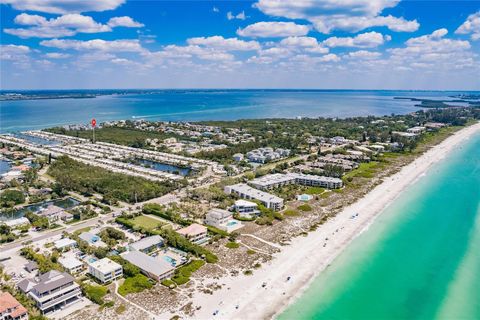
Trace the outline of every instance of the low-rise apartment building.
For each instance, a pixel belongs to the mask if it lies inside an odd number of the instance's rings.
[[[175,268],[169,263],[163,259],[157,259],[139,251],[130,251],[122,254],[123,258],[139,268],[143,274],[157,281],[172,277],[174,274]]]
[[[297,173],[289,173],[287,174],[274,174],[266,175],[260,178],[254,179],[249,183],[257,189],[266,190],[281,187],[287,185],[293,184],[297,184],[307,186],[311,186],[327,188],[334,189],[343,187],[342,179],[337,178]]]
[[[123,269],[121,265],[107,258],[102,258],[104,259],[97,260],[88,264],[88,272],[102,283],[107,283],[115,280],[123,276]]]
[[[283,199],[274,195],[268,193],[251,187],[246,184],[242,183],[224,187],[224,192],[228,194],[234,194],[243,199],[252,199],[260,201],[264,206],[270,209],[277,211],[283,209]]]
[[[129,249],[133,251],[140,251],[144,253],[149,253],[155,251],[164,245],[164,240],[161,236],[157,235],[146,237],[140,240],[129,245]]]

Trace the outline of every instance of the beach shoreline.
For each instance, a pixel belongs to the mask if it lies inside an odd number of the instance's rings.
[[[215,318],[224,319],[261,319],[274,318],[280,314],[300,297],[310,285],[314,279],[332,263],[354,239],[368,229],[377,217],[402,194],[405,189],[413,184],[429,170],[431,166],[444,158],[451,152],[472,136],[480,131],[480,122],[460,130],[437,145],[433,147],[395,174],[387,178],[362,198],[347,207],[316,230],[303,237],[294,238],[290,245],[286,246],[260,269],[255,271],[253,275],[226,276],[214,281],[222,283],[223,287],[209,296],[195,291],[193,298],[193,305],[201,307],[195,314],[195,319],[211,318],[213,313],[217,312]],[[355,220],[350,218],[359,213]]]

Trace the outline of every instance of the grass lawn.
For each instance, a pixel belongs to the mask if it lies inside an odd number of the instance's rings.
[[[322,194],[325,190],[324,188],[318,187],[309,187],[305,192],[306,194],[313,195],[317,195]]]
[[[164,224],[158,220],[155,219],[147,216],[142,215],[130,220],[137,226],[138,226],[143,229],[151,230],[156,229],[162,226]]]

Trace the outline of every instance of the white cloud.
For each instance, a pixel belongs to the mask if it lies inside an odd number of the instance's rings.
[[[42,38],[51,38],[56,37],[71,36],[77,33],[89,33],[110,32],[112,27],[95,22],[92,17],[79,14],[68,14],[55,18],[47,19],[41,16],[23,13],[16,16],[14,22],[19,25],[32,26],[28,28],[5,28],[3,32],[23,38],[37,37]]]
[[[443,28],[435,31],[430,34],[409,39],[405,42],[406,46],[402,48],[389,49],[388,52],[391,53],[390,61],[392,65],[396,64],[399,65],[417,67],[424,67],[428,66],[432,69],[444,69],[449,70],[461,68],[470,68],[478,66],[477,56],[470,50],[471,46],[468,41],[444,38],[448,33],[447,29]]]
[[[29,47],[22,45],[17,45],[9,44],[7,45],[0,45],[0,59],[3,60],[7,60],[14,61],[21,60],[27,58],[27,54],[31,51]]]
[[[319,32],[325,33],[329,33],[334,30],[343,30],[355,32],[371,27],[385,26],[394,31],[402,31],[409,32],[416,31],[419,26],[417,20],[408,21],[401,17],[395,17],[391,15],[385,16],[380,15],[384,9],[394,7],[398,4],[399,0],[301,0],[292,1],[274,0],[260,0],[254,6],[264,13],[268,15],[293,19],[304,19],[310,21]]]
[[[227,19],[230,20],[236,19],[241,20],[245,20],[246,18],[245,12],[243,11],[237,14],[236,15],[229,11],[228,13],[227,11]]]
[[[375,59],[380,57],[382,53],[378,52],[364,50],[360,50],[358,51],[348,53],[348,57],[358,59]]]
[[[96,12],[116,9],[118,7],[123,4],[127,0],[1,0],[0,4],[10,4],[15,10],[30,11],[34,11],[58,14],[76,13],[96,11]]]
[[[354,37],[331,37],[323,41],[324,44],[330,47],[352,47],[367,48],[376,47],[391,39],[389,36],[384,36],[380,33],[372,31],[367,33],[360,34]]]
[[[328,54],[319,58],[319,61],[324,62],[337,62],[341,60],[337,55],[333,54]]]
[[[70,54],[61,53],[57,52],[52,52],[50,53],[46,53],[45,56],[46,58],[55,59],[62,59],[67,58],[71,56]]]
[[[99,39],[89,40],[85,41],[77,40],[54,39],[50,40],[44,40],[39,43],[43,46],[56,48],[64,50],[70,49],[79,51],[90,50],[106,52],[140,52],[140,53],[146,50],[141,47],[139,40],[116,40],[110,41]]]
[[[216,13],[220,12],[220,10],[216,7],[214,6],[212,9],[212,11]]]
[[[286,48],[277,47],[273,47],[263,50],[259,51],[259,54],[262,56],[268,56],[281,58],[289,55],[291,52],[290,50]]]
[[[479,12],[469,15],[467,19],[455,32],[457,34],[471,34],[471,39],[474,40],[479,40],[480,38],[480,10]]]
[[[224,38],[221,36],[213,36],[209,37],[199,37],[187,39],[187,43],[190,45],[198,45],[221,50],[232,51],[243,51],[256,50],[260,49],[260,44],[256,41],[248,41],[240,40],[237,38]]]
[[[300,25],[293,22],[258,22],[248,26],[243,29],[238,29],[237,32],[238,35],[246,37],[278,37],[301,36],[305,35],[310,31],[310,27],[306,25]]]
[[[114,17],[110,19],[107,23],[107,25],[113,28],[114,27],[122,27],[139,28],[144,26],[144,24],[134,21],[131,17],[125,16],[121,16],[123,17]]]
[[[280,45],[291,48],[295,48],[297,49],[304,50],[310,53],[314,53],[325,54],[329,52],[329,49],[325,47],[318,43],[317,39],[312,37],[300,37],[294,36],[296,37],[289,37],[281,40]]]

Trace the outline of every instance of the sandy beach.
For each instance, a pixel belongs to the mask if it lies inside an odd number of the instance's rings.
[[[223,284],[222,289],[216,291],[211,295],[196,292],[193,297],[193,305],[202,307],[194,314],[196,319],[216,318],[221,319],[265,319],[274,317],[279,314],[303,292],[320,272],[324,270],[343,250],[356,237],[368,228],[375,218],[409,186],[425,173],[435,163],[439,161],[456,148],[461,147],[463,142],[480,130],[480,122],[461,130],[431,149],[413,162],[406,166],[399,172],[388,178],[360,200],[346,208],[340,213],[306,237],[296,237],[290,245],[284,247],[269,263],[265,264],[251,276],[242,275],[235,277],[228,276],[212,281]],[[351,219],[352,215],[359,214],[355,219]],[[267,283],[265,287],[261,287],[263,283]]]

